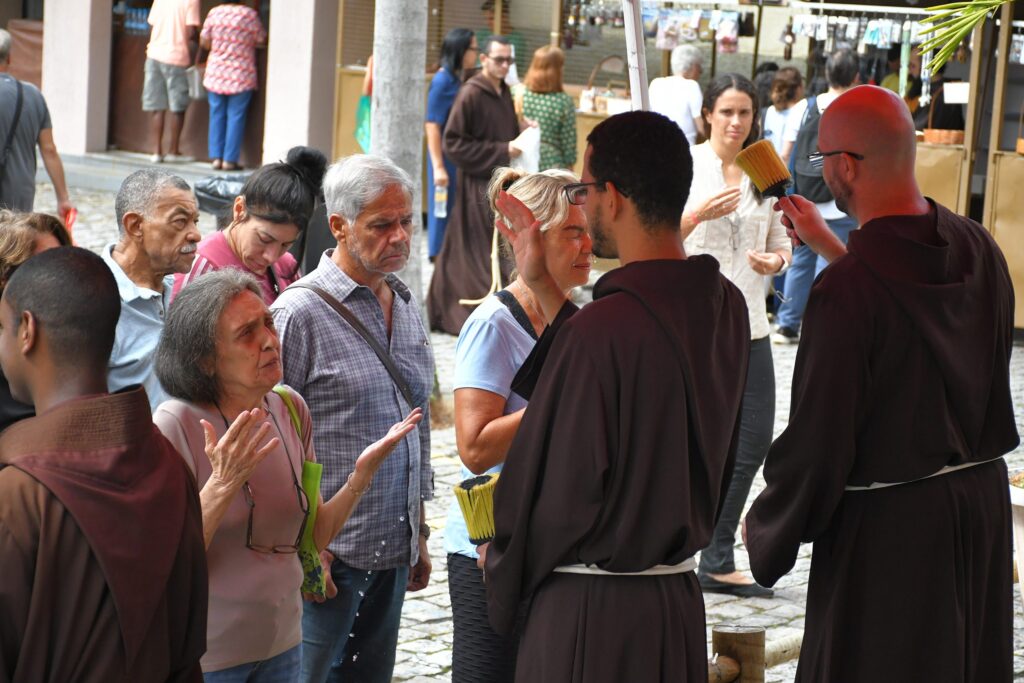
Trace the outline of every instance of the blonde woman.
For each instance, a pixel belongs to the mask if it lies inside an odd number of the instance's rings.
[[[522,86],[517,88],[513,93],[518,115],[524,118],[538,123],[541,133],[541,143],[539,171],[555,168],[572,168],[576,162],[577,152],[575,104],[571,96],[564,92],[563,81],[564,52],[556,46],[542,46],[535,51]]]
[[[456,438],[464,478],[500,471],[525,409],[526,400],[510,391],[513,377],[534,346],[546,323],[538,301],[519,275],[509,286],[489,297],[475,309],[462,328],[457,342],[454,389]],[[477,566],[477,551],[470,539],[458,504],[453,500],[445,533],[450,595],[454,618],[453,683],[469,681],[513,681],[517,638],[498,636],[489,626],[482,572]],[[541,225],[542,245],[547,268],[566,297],[573,288],[587,282],[591,264],[591,241],[582,207],[570,204],[563,188],[579,180],[571,173],[560,169],[530,174],[510,168],[497,168],[488,187],[488,198],[497,220],[507,220],[496,206],[499,194],[504,191],[527,205]]]

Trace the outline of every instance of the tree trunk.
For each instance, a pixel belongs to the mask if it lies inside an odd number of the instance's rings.
[[[387,157],[411,175],[414,185],[413,208],[413,230],[410,259],[400,275],[421,305],[425,301],[422,274],[423,229],[422,220],[422,158],[425,112],[425,88],[427,13],[427,0],[376,0],[373,58],[372,128],[371,153]]]

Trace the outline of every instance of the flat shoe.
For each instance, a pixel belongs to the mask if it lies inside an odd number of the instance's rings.
[[[751,597],[768,598],[774,596],[774,590],[764,587],[756,583],[748,584],[737,584],[722,582],[705,575],[698,575],[698,580],[703,592],[708,592],[732,595],[739,597]]]

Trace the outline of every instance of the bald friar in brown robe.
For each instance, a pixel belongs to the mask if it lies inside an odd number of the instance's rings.
[[[494,232],[494,217],[488,205],[486,190],[494,168],[510,164],[509,142],[519,135],[519,126],[508,86],[502,81],[498,92],[482,72],[469,79],[461,88],[453,105],[444,134],[445,155],[457,166],[457,193],[442,248],[435,261],[427,302],[430,329],[457,335],[474,306],[459,303],[460,299],[476,300],[487,296],[492,283],[492,244]],[[507,258],[501,258],[501,288],[507,283],[511,267]]]

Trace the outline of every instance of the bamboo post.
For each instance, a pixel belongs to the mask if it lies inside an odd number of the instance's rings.
[[[493,6],[494,10],[494,14],[492,28],[492,33],[496,35],[503,35],[503,22],[504,0],[495,0]]]
[[[552,11],[550,39],[550,45],[554,47],[559,47],[561,39],[561,32],[563,17],[563,4],[562,0],[552,0]]]
[[[996,178],[995,160],[1000,148],[1006,97],[1010,39],[1012,31],[1013,10],[1012,3],[1006,3],[1001,9],[999,14],[1000,26],[995,50],[998,56],[989,141],[986,179],[990,180]],[[991,231],[994,226],[994,218],[991,214],[993,209],[995,192],[985,191],[984,196],[983,224]],[[980,51],[976,49],[972,59],[980,58]]]
[[[734,660],[740,664],[740,677],[735,680],[739,683],[765,683],[765,628],[759,627],[726,626],[715,626],[712,631],[712,652],[720,657],[724,656]]]
[[[969,98],[967,107],[965,137],[965,152],[962,164],[959,196],[955,212],[964,215],[968,214],[971,196],[971,188],[980,119],[982,110],[981,101],[984,97],[986,89],[982,87],[982,64],[986,64],[986,74],[989,54],[985,49],[985,22],[980,22],[975,28],[973,33],[969,87]],[[999,58],[1006,59],[1005,52]]]
[[[647,69],[640,0],[622,0],[625,28],[625,33],[631,98],[633,111],[650,109],[648,89]]]

